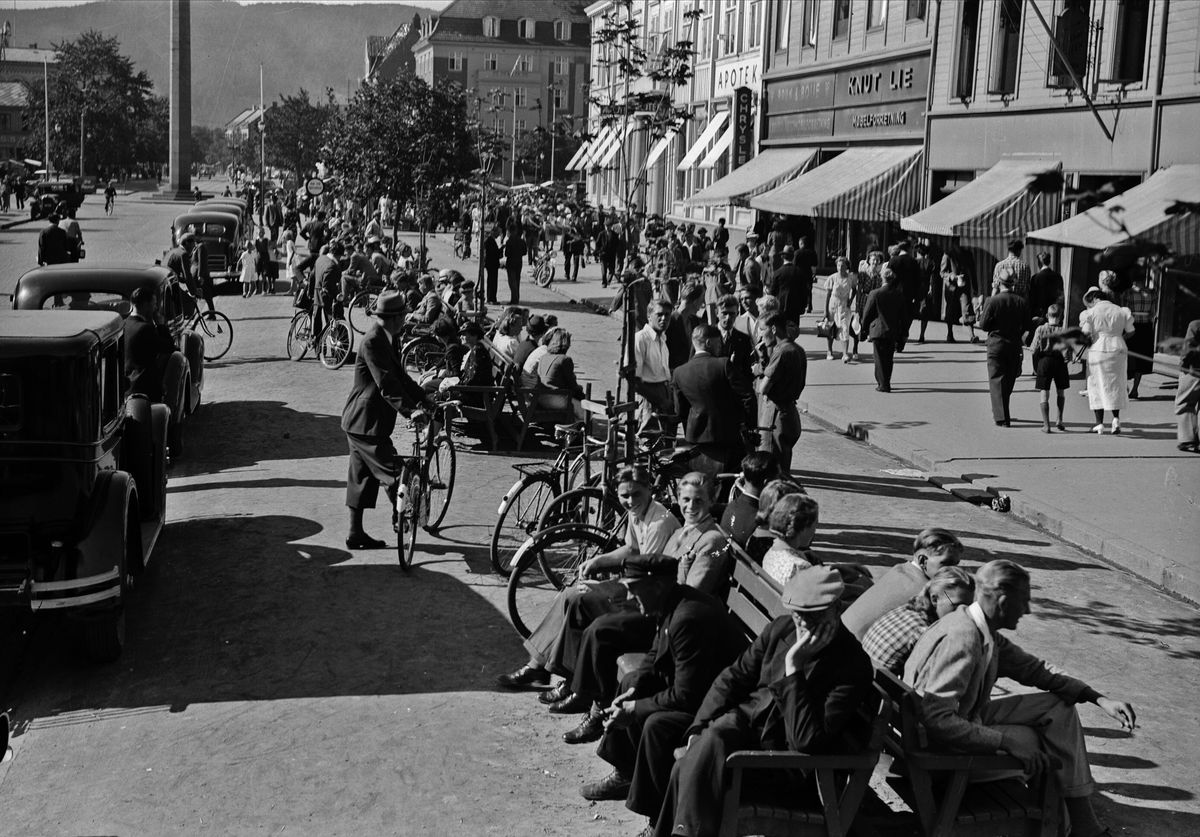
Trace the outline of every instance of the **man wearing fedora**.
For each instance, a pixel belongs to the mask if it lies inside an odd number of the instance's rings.
[[[726,757],[734,751],[747,749],[800,751],[811,754],[857,752],[865,747],[870,727],[873,667],[858,641],[840,622],[837,605],[844,588],[837,570],[819,565],[798,571],[784,586],[780,599],[790,613],[773,620],[744,653],[715,679],[685,736],[659,810],[638,809],[652,818],[652,825],[644,833],[660,836],[715,837],[721,821]]]
[[[397,453],[391,439],[398,412],[408,417],[415,410],[429,407],[431,402],[422,388],[410,378],[401,363],[393,341],[403,328],[406,309],[403,297],[398,291],[384,291],[369,311],[374,319],[359,344],[354,370],[353,384],[343,412],[341,426],[347,437],[350,454],[347,478],[346,504],[350,510],[350,526],[345,545],[351,550],[384,548],[385,543],[368,535],[363,528],[363,510],[375,507],[380,484],[394,504],[398,477]]]

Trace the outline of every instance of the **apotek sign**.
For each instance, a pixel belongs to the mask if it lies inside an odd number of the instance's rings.
[[[722,97],[732,95],[737,88],[746,87],[757,89],[759,85],[759,76],[761,63],[758,57],[734,63],[717,67],[714,83],[714,97]]]

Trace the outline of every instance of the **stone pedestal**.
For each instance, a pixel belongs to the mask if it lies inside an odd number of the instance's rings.
[[[190,0],[171,0],[170,33],[169,167],[169,178],[166,192],[181,198],[190,194],[191,142],[191,99],[190,20]]]

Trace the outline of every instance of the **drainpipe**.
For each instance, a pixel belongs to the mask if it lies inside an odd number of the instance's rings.
[[[941,0],[937,0],[935,10],[933,34],[930,54],[929,75],[927,86],[927,99],[924,123],[924,140],[923,169],[924,193],[928,202],[933,203],[933,197],[931,193],[932,183],[932,176],[929,151],[931,142],[931,116],[937,67],[937,58],[940,24]]]
[[[1152,174],[1157,170],[1159,162],[1162,126],[1161,101],[1164,79],[1168,26],[1168,20],[1170,4],[1164,4],[1162,14],[1162,25],[1159,43],[1159,50],[1154,97],[1152,105],[1153,112],[1152,129],[1152,146],[1150,150],[1150,162],[1149,173]]]

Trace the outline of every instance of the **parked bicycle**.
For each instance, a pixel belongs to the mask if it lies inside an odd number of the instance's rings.
[[[202,309],[198,302],[195,312],[185,327],[200,333],[204,336],[204,358],[208,361],[214,361],[224,356],[231,346],[233,335],[232,323],[229,317],[220,311],[210,311]]]
[[[556,266],[554,262],[554,254],[552,250],[548,249],[544,249],[537,256],[534,264],[533,279],[535,284],[539,287],[544,288],[549,286],[554,280],[556,273]]]
[[[312,314],[307,310],[298,310],[293,317],[287,334],[287,356],[294,361],[301,361],[311,349],[325,368],[338,369],[346,363],[353,348],[353,337],[349,323],[344,317],[333,316],[318,336],[314,338]]]
[[[446,415],[448,411],[458,412],[462,402],[455,400],[437,401],[432,414],[409,423],[413,429],[412,452],[410,456],[401,456],[400,478],[393,518],[393,527],[397,534],[398,561],[403,570],[410,571],[415,555],[417,528],[423,528],[428,532],[434,532],[443,521],[453,494],[456,472],[456,452]]]

